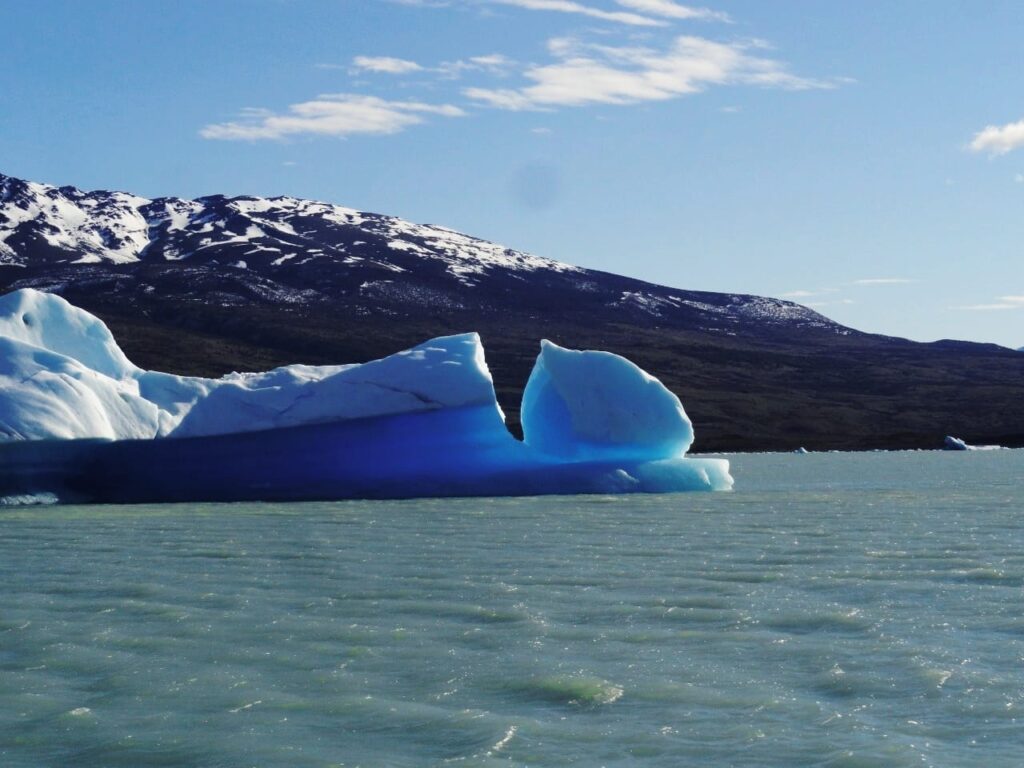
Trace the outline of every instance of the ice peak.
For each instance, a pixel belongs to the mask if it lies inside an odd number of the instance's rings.
[[[521,415],[525,443],[547,454],[573,458],[658,459],[685,454],[693,440],[692,426],[678,398],[659,381],[625,358],[608,352],[566,349],[548,340],[542,340],[541,351],[524,391]]]
[[[59,296],[27,288],[0,296],[0,337],[4,337],[66,356],[101,374],[118,380],[131,376],[137,369],[126,357],[103,322],[86,311],[74,306]]]

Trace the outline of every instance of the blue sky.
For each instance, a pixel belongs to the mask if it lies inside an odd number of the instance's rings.
[[[191,197],[218,192],[309,197],[447,226],[560,260],[685,288],[791,297],[855,328],[921,339],[960,338],[1024,345],[1024,71],[1019,64],[1024,4],[954,0],[846,3],[811,0],[717,2],[704,6],[666,0],[185,0],[173,3],[38,1],[0,5],[5,57],[0,72],[0,171],[43,182]]]

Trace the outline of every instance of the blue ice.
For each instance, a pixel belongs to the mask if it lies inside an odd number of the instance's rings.
[[[0,497],[49,494],[65,502],[130,502],[274,500],[654,492],[729,489],[732,485],[727,460],[686,458],[694,433],[680,401],[657,380],[624,358],[605,352],[567,350],[545,340],[526,387],[521,412],[525,440],[519,442],[507,431],[477,334],[442,337],[381,360],[349,366],[289,366],[265,373],[232,375],[212,380],[141,370],[127,360],[102,322],[58,297],[25,289],[0,298]]]

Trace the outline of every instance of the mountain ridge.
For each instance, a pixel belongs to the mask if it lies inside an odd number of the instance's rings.
[[[624,354],[663,379],[681,396],[696,424],[699,449],[927,447],[954,431],[973,441],[1024,443],[1024,368],[1020,354],[1001,347],[950,340],[926,344],[861,332],[841,325],[802,305],[768,297],[678,289],[542,258],[441,227],[299,198],[210,195],[190,200],[51,186],[0,175],[0,289],[31,287],[56,292],[105,319],[134,361],[143,366],[206,375],[294,362],[327,363],[366,361],[445,333],[478,329],[484,336],[500,399],[515,429],[519,397],[540,337],[568,346],[602,348]]]
[[[542,271],[577,279],[580,290],[590,289],[593,276],[611,275],[518,251],[438,225],[413,224],[398,218],[300,198],[208,195],[191,200],[169,197],[149,199],[123,192],[90,191],[29,182],[0,174],[0,264],[18,266],[187,262],[191,265],[217,263],[287,280],[290,266],[303,266],[312,271],[329,264],[378,279],[359,289],[382,290],[389,277],[409,271],[411,263],[420,271],[443,271],[438,277],[467,288],[476,287],[489,277],[515,278]],[[733,310],[767,321],[780,320],[828,328],[837,333],[853,332],[806,307],[790,301],[750,295],[677,290],[625,277],[640,290],[621,292],[613,301],[657,318],[682,306],[722,315],[722,308],[690,297],[732,297]]]

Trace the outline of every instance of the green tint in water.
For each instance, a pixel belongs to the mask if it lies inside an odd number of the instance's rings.
[[[736,493],[663,496],[448,500],[343,504],[17,508],[0,512],[0,766],[345,766],[520,765],[1018,766],[1024,751],[1024,490],[1024,451],[983,454],[884,454],[733,457]]]

